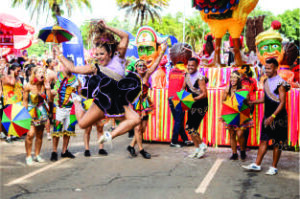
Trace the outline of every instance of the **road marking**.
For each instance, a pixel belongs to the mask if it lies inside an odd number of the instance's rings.
[[[216,173],[218,169],[221,165],[224,160],[225,159],[217,159],[214,164],[209,171],[201,183],[195,191],[197,193],[203,193],[201,194],[205,193],[206,190],[211,181]]]
[[[69,158],[66,158],[62,159],[54,163],[48,165],[32,172],[26,175],[16,179],[4,185],[6,186],[10,186],[16,184],[21,183],[34,176],[47,170],[48,169],[49,169],[58,165],[68,160],[70,160]],[[76,153],[75,156],[79,154],[80,153]]]

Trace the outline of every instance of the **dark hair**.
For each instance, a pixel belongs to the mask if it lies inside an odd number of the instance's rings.
[[[199,64],[199,60],[197,59],[198,58],[192,57],[187,61],[195,61],[198,67]]]
[[[51,62],[52,63],[53,60],[50,58],[49,57],[46,61],[46,68],[50,67],[49,66]]]
[[[33,68],[37,65],[34,64],[27,64],[25,68],[25,77],[27,82],[29,82],[30,74],[30,73],[32,69]]]
[[[248,65],[242,65],[241,69],[246,68],[246,72],[244,73],[248,76],[246,77],[252,77],[253,75],[252,71],[250,70],[250,66]]]
[[[267,64],[273,64],[275,67],[279,67],[277,66],[279,65],[277,60],[275,58],[271,58],[267,60],[266,61]]]
[[[11,74],[12,69],[14,72],[15,69],[20,67],[21,68],[20,64],[16,63],[13,63],[8,69],[8,74]]]
[[[100,48],[104,47],[108,54],[112,53],[111,54],[110,58],[111,56],[111,59],[114,55],[116,51],[117,47],[117,45],[113,44],[104,43],[102,44],[97,42],[96,45],[96,47]]]
[[[238,78],[237,85],[237,90],[242,89],[242,83],[240,78]],[[231,92],[232,86],[230,81],[228,96],[232,95],[231,94]],[[231,72],[237,74],[235,75],[239,75],[241,74],[237,71],[235,71]]]
[[[214,50],[214,46],[212,40],[213,42],[213,38],[212,35],[208,35],[207,37],[207,41],[205,45],[205,49],[204,49],[210,56],[211,54]]]

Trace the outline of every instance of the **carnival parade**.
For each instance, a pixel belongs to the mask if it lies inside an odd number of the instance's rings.
[[[14,1],[8,0],[0,10],[0,107],[1,198],[171,198],[218,198],[222,199],[283,198],[300,198],[299,171],[300,111],[299,32],[300,9],[288,3],[281,9],[282,3],[268,0],[194,0],[186,2],[178,0],[144,1],[118,0],[107,3],[93,0],[81,1]],[[73,16],[75,12],[75,7],[81,8],[80,14]],[[276,17],[270,10],[275,13],[278,3],[278,13]],[[27,20],[26,15],[31,16],[31,21]]]

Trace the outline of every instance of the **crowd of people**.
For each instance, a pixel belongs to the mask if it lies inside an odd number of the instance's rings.
[[[102,144],[111,142],[115,138],[124,134],[134,128],[134,137],[126,149],[132,157],[137,156],[134,145],[137,145],[140,154],[146,159],[150,159],[152,155],[143,148],[142,135],[147,127],[148,114],[151,114],[152,104],[148,94],[150,76],[157,68],[167,48],[165,43],[161,44],[161,51],[151,68],[147,68],[145,61],[139,60],[134,63],[136,72],[126,71],[126,64],[125,55],[129,41],[127,33],[115,28],[106,25],[104,21],[100,20],[91,31],[94,36],[93,42],[95,49],[93,62],[85,65],[75,67],[71,59],[64,57],[59,47],[53,46],[53,59],[48,59],[43,63],[38,63],[33,60],[25,59],[23,63],[18,63],[17,60],[7,63],[5,59],[1,59],[1,75],[0,96],[3,96],[1,110],[11,104],[20,103],[27,108],[32,118],[31,127],[25,138],[26,164],[32,165],[33,161],[40,162],[46,161],[40,155],[45,128],[49,139],[52,139],[53,145],[50,161],[58,161],[58,145],[60,137],[64,137],[61,152],[61,158],[75,158],[68,147],[70,137],[76,135],[76,124],[70,120],[71,111],[75,109],[78,127],[85,130],[84,137],[85,157],[91,156],[89,144],[92,126],[96,124],[99,146],[99,155],[108,155]],[[261,170],[260,166],[267,149],[269,139],[274,140],[273,162],[267,174],[273,175],[278,173],[277,166],[282,148],[287,139],[287,114],[284,106],[289,85],[277,75],[278,62],[273,58],[266,62],[265,69],[267,78],[264,82],[264,98],[255,101],[253,96],[257,88],[257,82],[253,78],[248,64],[231,73],[229,86],[225,88],[223,100],[232,99],[235,93],[241,89],[246,89],[250,92],[246,102],[253,110],[253,105],[259,103],[265,103],[265,113],[262,127],[261,140],[256,162],[243,168],[250,170]],[[191,93],[195,101],[188,111],[187,123],[183,125],[184,111],[175,109],[172,100],[174,96],[170,95],[169,104],[175,122],[171,147],[183,147],[178,141],[179,134],[183,141],[183,145],[194,145],[195,149],[188,157],[195,158],[203,158],[207,150],[207,145],[200,139],[199,126],[209,108],[206,84],[209,80],[198,71],[199,59],[193,57],[188,60],[187,69],[179,87]],[[246,159],[246,145],[250,128],[254,124],[250,119],[240,125],[225,125],[229,131],[232,151],[231,160],[237,160],[239,157],[237,153],[237,136],[239,144],[241,161]],[[121,122],[110,131],[103,132],[103,127],[110,117]],[[83,100],[94,99],[91,107],[83,107]],[[86,75],[85,81],[81,82],[76,74]],[[32,146],[35,137],[35,147],[34,156],[32,159]],[[14,138],[6,133],[6,139],[9,143]],[[189,141],[186,132],[191,136],[193,141]],[[50,128],[52,124],[53,128],[50,138]],[[183,63],[172,63],[177,66]],[[5,132],[3,126],[0,132]]]

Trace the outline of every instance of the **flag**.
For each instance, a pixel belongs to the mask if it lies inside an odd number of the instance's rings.
[[[62,44],[63,50],[63,54],[66,58],[70,57],[74,62],[74,65],[77,66],[85,65],[84,62],[84,53],[83,42],[80,30],[74,23],[67,19],[59,16],[57,16],[57,18],[59,26],[60,26],[65,29],[72,33],[74,36],[71,40]]]

